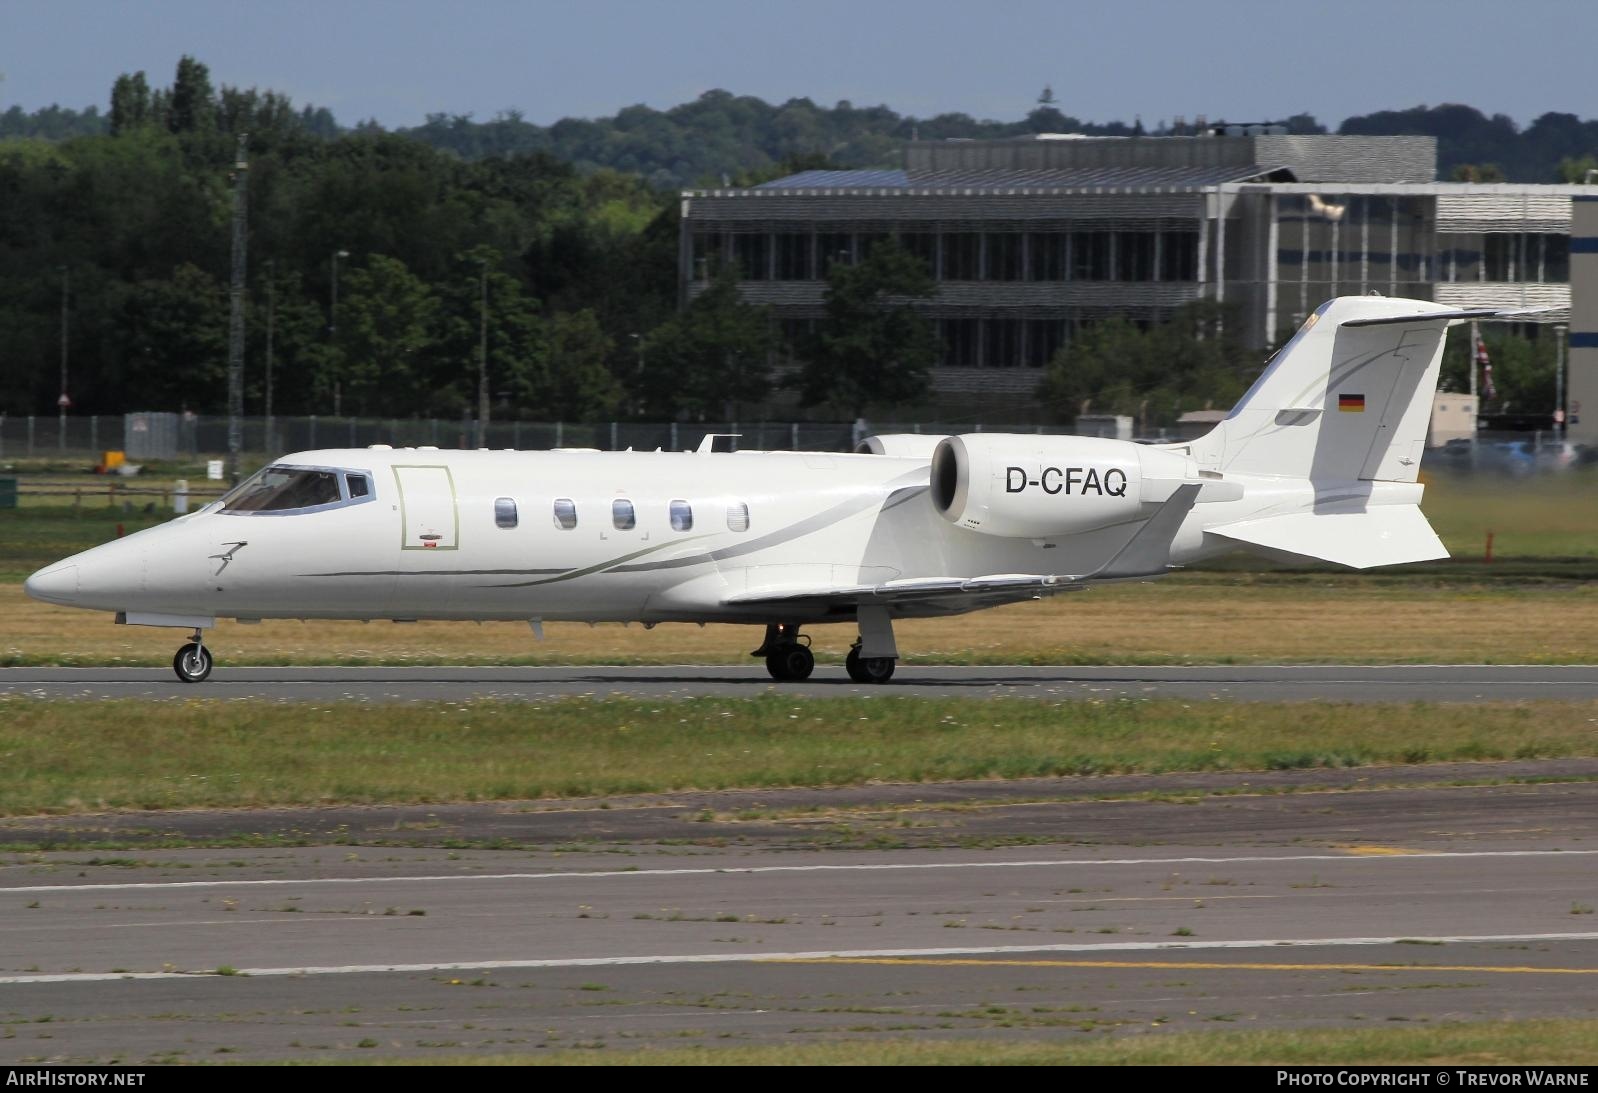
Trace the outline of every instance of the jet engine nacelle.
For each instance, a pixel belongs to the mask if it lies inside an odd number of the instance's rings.
[[[1087,437],[1014,434],[970,434],[945,438],[934,451],[931,470],[931,494],[936,511],[956,526],[1000,537],[1048,538],[1082,532],[1144,517],[1144,501],[1164,501],[1177,482],[1197,476],[1185,455],[1117,440]]]
[[[947,434],[878,434],[863,439],[854,450],[856,454],[871,454],[902,458],[914,458],[929,459],[935,450],[936,446]]]

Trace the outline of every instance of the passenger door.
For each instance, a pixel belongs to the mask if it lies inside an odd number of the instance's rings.
[[[397,465],[393,468],[400,496],[401,526],[401,549],[408,550],[452,551],[459,549],[459,517],[454,483],[448,467],[440,465]]]

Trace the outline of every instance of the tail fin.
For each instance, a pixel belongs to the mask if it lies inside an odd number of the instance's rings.
[[[1324,560],[1359,568],[1443,558],[1448,553],[1417,507],[1421,491],[1416,482],[1448,325],[1459,319],[1531,315],[1536,311],[1458,310],[1420,300],[1344,296],[1322,305],[1272,361],[1268,368],[1222,423],[1191,447],[1200,466],[1234,473],[1307,479],[1316,487],[1312,504],[1302,511],[1273,513],[1205,529],[1208,533],[1275,554]]]
[[[1416,481],[1447,329],[1452,320],[1501,314],[1493,310],[1463,311],[1424,301],[1377,297],[1340,297],[1323,304],[1275,357],[1262,376],[1216,429],[1194,444],[1194,454],[1203,462],[1229,472],[1307,478],[1315,482]]]

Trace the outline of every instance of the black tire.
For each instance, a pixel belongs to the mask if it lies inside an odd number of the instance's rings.
[[[791,644],[780,648],[766,657],[768,673],[776,680],[784,682],[798,682],[809,678],[814,668],[814,657],[807,645]]]
[[[851,649],[846,659],[846,669],[851,679],[857,683],[874,684],[885,683],[891,679],[896,667],[896,660],[892,658],[865,658],[860,655],[858,646]]]
[[[191,642],[180,648],[173,659],[173,669],[179,680],[186,683],[199,683],[207,679],[213,669],[213,659],[209,650],[198,644]]]

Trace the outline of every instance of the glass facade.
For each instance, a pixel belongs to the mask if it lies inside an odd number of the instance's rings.
[[[1565,234],[1497,232],[1475,232],[1471,233],[1439,233],[1438,238],[1438,280],[1452,283],[1477,281],[1545,283],[1568,283],[1570,278],[1569,236]]]
[[[820,285],[833,265],[858,263],[889,239],[921,261],[941,290],[923,306],[943,345],[940,367],[962,369],[1042,369],[1085,325],[1120,317],[1142,325],[1160,321],[1188,300],[1217,297],[1236,310],[1251,342],[1266,345],[1330,297],[1368,293],[1434,299],[1444,283],[1567,284],[1570,276],[1570,236],[1556,231],[1438,231],[1441,223],[1545,229],[1560,223],[1544,197],[1447,192],[1414,187],[1383,193],[1340,191],[1344,182],[1311,193],[1308,186],[1247,186],[1174,196],[1159,190],[1064,196],[1043,215],[1023,217],[1009,195],[935,196],[853,219],[820,204],[813,220],[790,208],[766,226],[747,219],[690,219],[685,225],[687,278],[702,281],[721,263],[735,262],[747,282],[786,282],[762,288],[755,298],[771,306],[779,345],[772,363],[797,366],[823,315]]]
[[[1328,194],[1277,194],[1277,279],[1280,319],[1288,325],[1300,321],[1322,302],[1335,296],[1364,294],[1373,291],[1392,296],[1431,295],[1426,287],[1438,279],[1435,224],[1435,198],[1427,196]]]
[[[1158,225],[1132,230],[1071,229],[970,231],[941,229],[936,223],[907,222],[895,232],[783,231],[768,233],[693,233],[694,279],[707,280],[721,260],[735,260],[745,281],[806,281],[823,279],[834,263],[854,264],[882,242],[891,239],[922,261],[936,281],[977,282],[1149,281],[1194,282],[1198,276],[1199,232],[1196,224],[1173,227]]]

